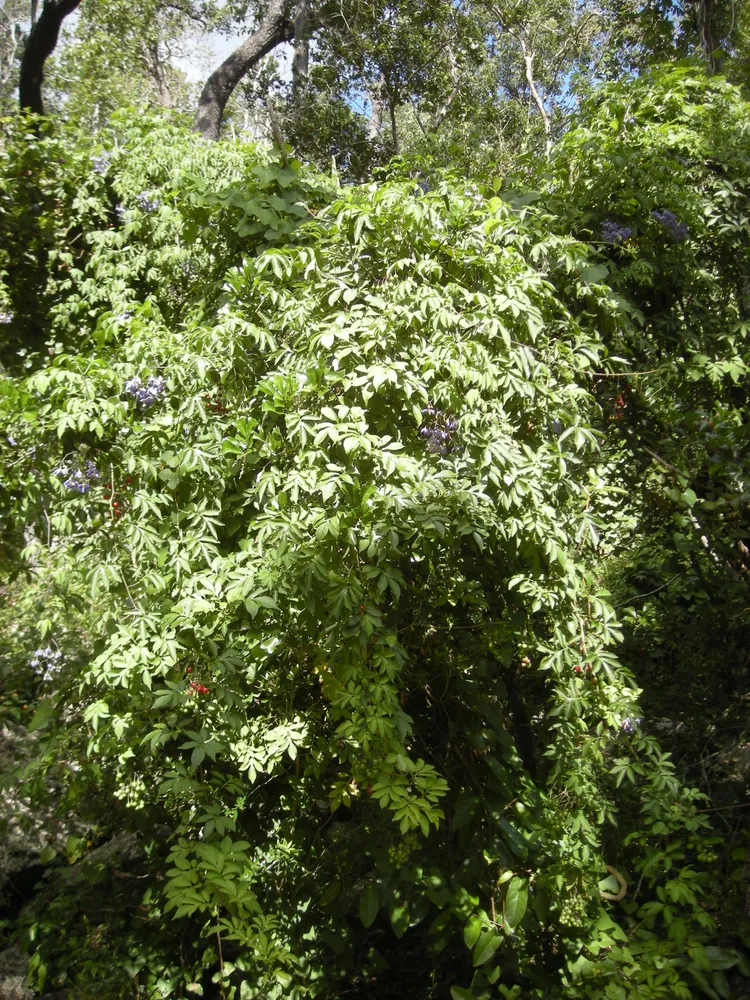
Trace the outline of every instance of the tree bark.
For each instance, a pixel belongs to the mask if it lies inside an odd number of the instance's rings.
[[[166,108],[172,108],[172,98],[169,86],[166,68],[159,51],[159,42],[148,42],[141,40],[140,46],[143,63],[146,70],[154,82],[162,105]]]
[[[223,113],[227,103],[237,85],[250,69],[282,42],[291,40],[294,36],[294,27],[287,17],[289,0],[270,0],[267,13],[253,34],[240,45],[208,79],[201,94],[194,123],[194,130],[212,140],[218,140]]]
[[[368,136],[370,140],[374,140],[378,138],[382,129],[384,109],[383,88],[383,81],[381,77],[377,82],[372,85],[368,90],[368,95],[371,107],[368,130]]]
[[[459,91],[459,77],[457,64],[452,47],[448,46],[448,54],[449,68],[453,89],[439,110],[433,123],[433,131],[437,132],[440,128],[448,113],[453,102]]]
[[[713,16],[713,0],[699,0],[697,7],[697,12],[701,46],[707,59],[710,73],[721,73],[723,69],[723,59],[715,34]]]
[[[294,17],[294,51],[292,69],[292,89],[295,94],[302,94],[307,88],[309,77],[309,43],[310,0],[297,0]]]
[[[28,110],[39,115],[44,115],[42,95],[42,86],[45,62],[55,49],[63,20],[79,6],[81,0],[44,0],[41,14],[31,28],[21,63],[19,85],[19,102],[21,110]]]
[[[521,46],[525,67],[526,76],[530,91],[531,96],[535,103],[542,119],[546,138],[546,152],[549,157],[552,148],[551,129],[551,122],[535,84],[533,73],[533,65],[535,53],[529,49],[522,36],[519,40]]]

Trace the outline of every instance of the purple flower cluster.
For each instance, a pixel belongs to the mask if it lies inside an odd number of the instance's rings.
[[[622,722],[620,728],[623,733],[628,734],[632,734],[635,730],[642,720],[639,718],[634,718],[626,717]]]
[[[602,223],[601,233],[603,241],[611,244],[618,245],[622,243],[632,235],[632,228],[627,226],[622,226],[610,220],[607,220]]]
[[[163,399],[166,392],[166,386],[164,381],[161,377],[153,376],[150,377],[146,386],[144,386],[139,376],[135,376],[125,383],[125,391],[135,398],[138,403],[144,407],[148,408]]]
[[[124,223],[127,221],[128,211],[122,204],[115,205],[115,213],[120,223]]]
[[[9,312],[0,311],[0,324],[8,324],[12,322],[13,318],[13,314]]]
[[[42,679],[47,682],[53,681],[60,670],[61,666],[62,653],[58,650],[54,652],[50,646],[36,650],[28,664],[36,671],[42,673]]]
[[[132,318],[133,313],[130,309],[126,309],[114,315],[113,319],[118,322],[125,322]]]
[[[90,485],[86,480],[82,471],[78,470],[66,478],[63,483],[63,484],[66,489],[76,491],[82,494],[87,494],[90,490]]]
[[[92,164],[94,172],[102,176],[106,174],[113,158],[113,153],[109,151],[105,151],[100,155],[93,157]]]
[[[435,454],[445,455],[458,449],[459,445],[455,438],[455,434],[458,429],[458,419],[446,416],[444,412],[433,407],[429,406],[422,410],[424,417],[423,424],[419,431],[420,436],[424,439],[428,450]]]
[[[68,466],[62,464],[53,470],[53,474],[59,477],[66,476],[62,485],[67,489],[83,494],[90,492],[90,481],[98,479],[100,474],[95,464],[92,460],[87,460],[83,468],[71,472]]]
[[[149,194],[147,191],[143,191],[136,196],[136,200],[139,207],[143,212],[150,213],[156,211],[162,204],[158,196]]]
[[[687,238],[689,231],[687,224],[678,220],[672,211],[666,210],[655,210],[650,214],[667,229],[671,237],[676,241],[681,241]]]

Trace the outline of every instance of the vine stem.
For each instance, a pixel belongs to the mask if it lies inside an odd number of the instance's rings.
[[[219,912],[217,908],[215,915],[216,915],[217,923],[216,931],[220,972],[220,984],[222,1000],[226,1000],[226,992],[224,978],[224,969],[222,945],[221,940],[219,924]]]

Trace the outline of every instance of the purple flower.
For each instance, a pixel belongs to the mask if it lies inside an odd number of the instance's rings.
[[[128,213],[126,208],[121,204],[115,205],[115,213],[119,221],[122,223],[126,222]]]
[[[150,195],[148,191],[143,191],[136,196],[136,200],[139,207],[143,212],[150,213],[156,211],[162,204],[158,196],[154,195]]]
[[[628,734],[632,734],[635,730],[642,720],[639,718],[634,718],[626,717],[622,722],[620,727],[622,732]]]
[[[134,397],[139,404],[146,408],[150,407],[163,398],[166,392],[166,385],[163,378],[156,376],[151,376],[148,381],[147,385],[144,387],[140,378],[136,376],[125,383],[125,390]]]
[[[47,646],[46,648],[36,650],[28,664],[36,671],[42,673],[42,678],[45,682],[49,682],[55,679],[61,668],[62,653],[58,650],[54,651],[51,647]]]
[[[14,317],[12,313],[3,311],[0,311],[0,324],[7,324],[11,323]]]
[[[84,474],[79,470],[74,473],[65,480],[63,484],[66,489],[75,491],[81,494],[86,494],[90,491],[90,487],[89,483],[85,481]]]
[[[111,161],[113,157],[113,153],[109,151],[105,151],[100,155],[93,157],[92,163],[94,172],[102,176],[106,174],[110,165]]]
[[[681,241],[687,238],[689,234],[689,228],[684,222],[680,222],[671,210],[656,210],[651,213],[654,218],[664,226],[675,241]]]
[[[632,234],[632,227],[622,226],[609,220],[602,222],[601,232],[603,241],[611,244],[618,245],[628,239]]]
[[[436,454],[445,455],[458,449],[459,445],[454,436],[458,428],[458,420],[453,417],[448,417],[440,410],[429,405],[421,411],[426,416],[423,425],[419,430],[419,435],[424,438],[428,451]]]
[[[89,479],[97,479],[101,476],[95,464],[92,460],[88,460],[85,465],[84,472],[85,476]]]

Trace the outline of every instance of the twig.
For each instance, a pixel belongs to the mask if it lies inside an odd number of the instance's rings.
[[[607,865],[606,869],[610,874],[614,876],[619,886],[619,890],[617,894],[610,893],[600,890],[600,896],[604,899],[611,901],[618,901],[624,898],[627,892],[627,884],[622,876],[613,866]]]
[[[220,934],[220,930],[218,922],[219,918],[218,909],[217,907],[216,914],[217,924],[216,933],[217,939],[220,970],[220,983],[222,1000],[226,1000],[226,992],[224,978],[224,968],[222,947]]]
[[[637,595],[625,601],[619,603],[613,606],[614,609],[627,605],[635,601],[652,595],[664,589],[668,586],[682,574],[676,574],[667,581],[667,582],[651,591]]]
[[[698,813],[703,813],[732,810],[750,807],[750,803],[740,803],[740,804],[721,807],[713,807],[697,810]]]

